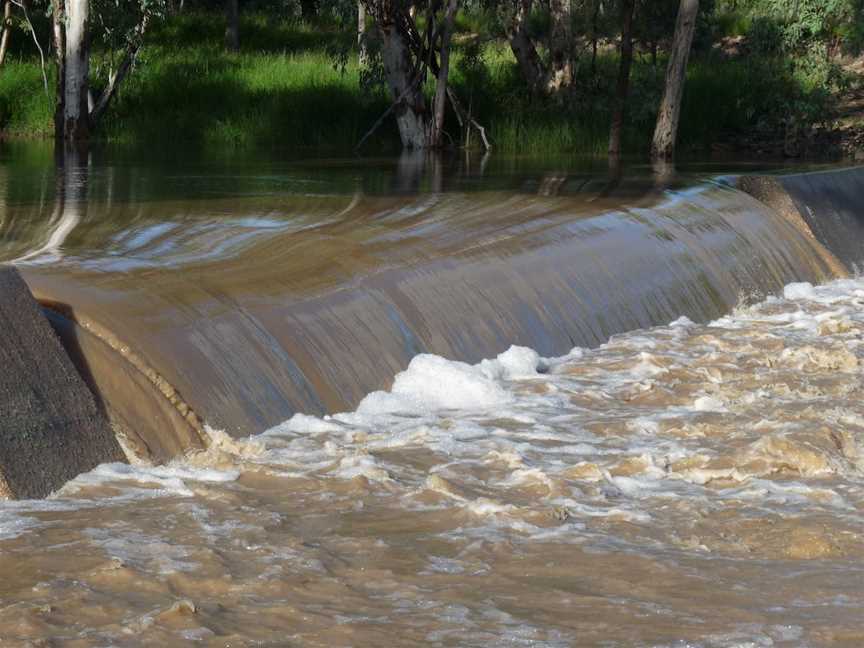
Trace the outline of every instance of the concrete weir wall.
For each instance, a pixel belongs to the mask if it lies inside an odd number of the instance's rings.
[[[864,258],[864,208],[861,201],[864,196],[864,167],[847,168],[776,176],[741,176],[735,186],[759,200],[795,224],[832,254],[834,259],[846,272],[857,273],[861,271]]]
[[[77,475],[92,469],[102,462],[125,461],[124,455],[107,420],[75,368],[17,270],[7,266],[0,266],[0,499],[43,498]]]
[[[348,210],[301,228],[275,226],[236,246],[187,262],[157,258],[144,269],[115,269],[116,254],[103,269],[97,254],[90,254],[86,268],[70,263],[22,265],[26,285],[15,269],[0,267],[0,497],[42,497],[98,463],[125,459],[113,431],[122,435],[126,450],[157,464],[207,446],[206,424],[238,437],[261,432],[298,412],[319,414],[350,410],[370,391],[387,388],[418,352],[471,362],[496,355],[512,344],[528,345],[546,356],[560,355],[575,346],[594,347],[616,333],[663,324],[683,315],[704,322],[725,314],[744,299],[777,294],[791,281],[823,282],[855,272],[864,261],[864,168],[778,176],[744,176],[620,200],[586,200],[583,195],[544,196],[445,193],[407,209],[368,196]]]

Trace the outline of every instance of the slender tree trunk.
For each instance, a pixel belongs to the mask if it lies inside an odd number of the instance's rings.
[[[681,0],[679,8],[673,42],[666,74],[665,88],[659,111],[651,148],[651,158],[670,160],[674,157],[686,71],[694,34],[699,6],[699,0]]]
[[[513,53],[518,63],[524,79],[531,90],[535,94],[544,88],[546,76],[546,71],[535,45],[528,32],[528,26],[532,5],[532,0],[517,0],[516,10],[508,29],[508,39]]]
[[[357,19],[358,17],[357,33],[359,65],[366,68],[369,59],[366,26],[366,11],[365,6],[362,1],[358,1],[358,10]]]
[[[547,89],[551,92],[556,92],[571,85],[573,78],[573,55],[572,22],[570,6],[570,0],[549,0],[551,27],[549,44],[550,58],[550,66],[547,83]]]
[[[620,59],[615,108],[611,124],[608,154],[612,164],[617,163],[620,159],[622,148],[622,135],[628,100],[630,75],[633,56],[632,24],[635,5],[635,0],[622,0],[622,25]]]
[[[89,4],[88,0],[65,0],[66,19],[65,34],[65,74],[63,135],[65,139],[76,141],[86,140],[89,136],[88,99],[89,77],[89,57],[88,36]]]
[[[65,32],[64,28],[65,20],[63,3],[55,1],[52,8],[52,33],[57,71],[55,110],[54,119],[55,138],[59,140],[64,139],[64,119],[66,95],[65,90],[65,80],[66,76],[65,65],[66,57]]]
[[[407,149],[422,149],[428,145],[428,131],[427,126],[428,116],[422,88],[422,79],[416,78],[412,63],[410,50],[405,39],[395,24],[381,25],[382,45],[382,54],[386,77],[396,106],[394,110],[403,147]]]
[[[449,0],[446,9],[442,31],[440,50],[440,64],[436,84],[436,91],[434,101],[434,115],[432,131],[430,137],[430,143],[432,147],[440,148],[443,144],[442,138],[447,97],[447,87],[449,71],[449,60],[451,40],[453,35],[455,15],[458,5],[458,0]]]
[[[4,6],[2,24],[2,37],[0,37],[0,66],[2,66],[5,60],[8,50],[11,34],[12,0],[6,0]]]
[[[116,70],[111,71],[107,85],[90,110],[90,122],[91,128],[96,128],[111,102],[114,98],[120,86],[131,70],[136,60],[148,22],[148,15],[145,14],[140,24],[136,27],[134,35],[128,43],[122,59]]]
[[[598,52],[598,34],[599,30],[598,23],[601,4],[600,0],[594,0],[594,9],[592,13],[592,33],[591,42],[592,46],[591,69],[592,78],[596,78],[597,67],[596,67]]]
[[[238,51],[240,47],[239,10],[239,0],[225,0],[226,21],[225,42],[225,47],[230,51]]]

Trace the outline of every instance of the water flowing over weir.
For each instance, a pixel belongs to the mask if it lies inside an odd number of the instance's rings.
[[[29,342],[30,358],[55,352],[85,396],[88,381],[98,397],[55,399],[73,413],[83,405],[113,441],[100,405],[125,432],[120,439],[154,462],[110,455],[74,468],[64,456],[83,447],[59,426],[48,427],[64,477],[85,470],[47,498],[0,502],[0,645],[225,646],[570,646],[735,647],[862,646],[864,637],[864,278],[847,276],[859,261],[853,244],[861,173],[853,171],[774,176],[703,174],[658,191],[653,178],[627,179],[610,192],[603,177],[521,177],[516,187],[485,176],[479,186],[377,191],[366,182],[298,186],[284,171],[262,188],[224,178],[158,177],[111,168],[60,176],[16,201],[0,163],[0,259],[16,259],[86,380],[79,380],[21,280],[16,284],[45,335]],[[22,410],[8,395],[26,395],[0,363],[13,416],[3,422],[8,467],[27,449],[35,467],[46,454],[26,433],[28,420],[48,422],[36,397]],[[18,376],[50,399],[61,372],[18,357]],[[834,241],[815,226],[823,213],[846,233]],[[22,310],[7,297],[2,315]],[[833,185],[830,202],[815,187]],[[16,340],[14,325],[0,339]]]
[[[699,322],[719,317],[741,302],[775,294],[793,280],[818,283],[844,273],[859,261],[848,232],[838,238],[820,224],[824,206],[830,203],[832,219],[856,224],[854,197],[864,189],[864,173],[854,170],[742,182],[743,192],[732,177],[663,192],[640,190],[605,198],[602,191],[548,196],[491,191],[389,196],[360,195],[212,200],[200,206],[166,203],[83,205],[68,188],[46,227],[19,239],[20,268],[35,295],[47,308],[75,362],[139,453],[160,461],[206,443],[203,422],[238,436],[260,432],[300,412],[318,414],[351,409],[369,392],[386,387],[415,355],[426,352],[474,363],[518,343],[551,357],[577,346],[594,347],[620,332],[667,323],[682,315]],[[7,208],[8,222],[15,223],[14,208]]]

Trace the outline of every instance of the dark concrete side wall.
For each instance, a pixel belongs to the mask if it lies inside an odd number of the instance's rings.
[[[44,497],[77,475],[105,462],[124,461],[124,456],[106,419],[97,406],[92,395],[78,374],[18,272],[12,267],[0,266],[0,498],[31,498]]]
[[[864,167],[782,176],[780,182],[817,239],[829,250],[852,272],[857,272],[864,264]]]

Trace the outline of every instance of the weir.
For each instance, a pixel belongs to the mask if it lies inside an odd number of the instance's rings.
[[[697,322],[715,319],[738,305],[779,292],[790,281],[822,282],[852,271],[864,255],[856,250],[861,224],[856,197],[864,193],[864,171],[855,169],[778,177],[723,178],[686,188],[614,198],[597,193],[550,196],[489,192],[453,192],[404,197],[351,196],[303,199],[302,210],[258,200],[244,216],[225,216],[220,225],[163,219],[167,205],[141,206],[85,253],[68,252],[59,263],[22,263],[21,272],[47,310],[68,351],[128,442],[139,454],[158,462],[207,444],[204,423],[237,436],[259,433],[299,412],[320,414],[353,409],[365,394],[383,388],[421,352],[472,362],[498,354],[512,344],[528,346],[547,356],[562,355],[575,346],[594,347],[620,332],[667,323],[683,315]],[[105,228],[95,213],[89,214],[91,228]]]

